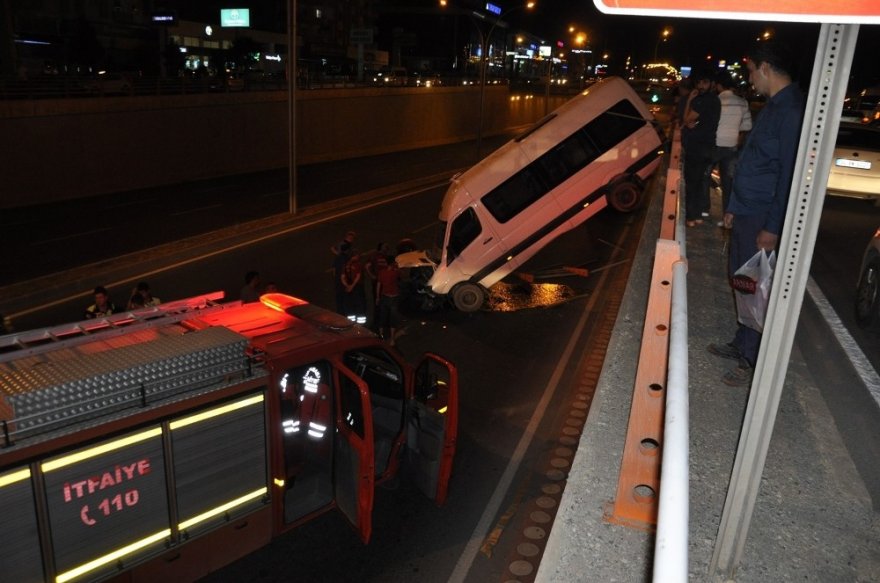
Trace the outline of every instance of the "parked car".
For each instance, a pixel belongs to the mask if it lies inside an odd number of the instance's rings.
[[[831,195],[871,200],[880,206],[880,127],[854,123],[841,123],[827,185],[827,194]]]
[[[82,83],[82,87],[87,93],[106,95],[127,95],[132,93],[132,81],[129,76],[119,73],[112,73],[104,71],[100,71],[93,77],[85,79]]]
[[[853,108],[861,113],[862,118],[861,123],[870,123],[874,121],[880,120],[880,87],[872,87],[861,90],[853,100]]]
[[[245,80],[241,77],[231,73],[223,76],[214,77],[210,81],[209,87],[213,91],[222,91],[231,92],[244,90],[245,86]]]
[[[880,228],[878,228],[865,250],[861,264],[855,299],[855,317],[859,326],[868,329],[880,327]]]

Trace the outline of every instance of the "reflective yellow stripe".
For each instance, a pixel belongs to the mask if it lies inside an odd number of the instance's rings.
[[[41,466],[43,472],[48,472],[94,457],[161,435],[162,431],[161,427],[157,427],[116,440],[79,452],[63,457],[43,462]]]
[[[240,409],[255,404],[263,402],[264,398],[263,394],[259,394],[254,396],[219,407],[205,411],[171,422],[170,427],[174,430]]]
[[[56,578],[56,583],[64,583],[91,571],[114,561],[152,544],[160,541],[170,536],[170,529],[166,529],[107,554],[66,572],[59,574]]]
[[[30,478],[31,474],[29,467],[25,469],[14,471],[5,475],[0,476],[0,488],[21,481],[25,480]]]
[[[266,494],[268,489],[265,487],[262,488],[235,499],[222,505],[182,522],[179,525],[179,529],[183,530],[204,521],[251,500]]]

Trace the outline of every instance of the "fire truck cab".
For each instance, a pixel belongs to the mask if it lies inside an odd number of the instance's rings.
[[[420,489],[439,506],[446,497],[457,435],[457,371],[449,361],[429,353],[414,367],[369,331],[336,314],[283,294],[265,294],[258,303],[217,303],[223,294],[211,294],[151,308],[54,328],[0,336],[0,416],[3,432],[0,454],[0,510],[5,522],[0,534],[0,572],[11,581],[189,581],[204,576],[268,543],[271,538],[334,508],[345,514],[364,542],[369,542],[375,486],[406,469]]]

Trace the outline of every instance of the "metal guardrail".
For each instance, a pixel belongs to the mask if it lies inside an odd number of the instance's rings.
[[[653,580],[659,582],[686,583],[688,576],[688,542],[689,490],[688,453],[689,443],[687,298],[685,245],[681,217],[681,155],[680,132],[676,131],[672,141],[659,238],[657,242],[635,385],[616,496],[606,515],[607,521],[645,530],[656,530]]]

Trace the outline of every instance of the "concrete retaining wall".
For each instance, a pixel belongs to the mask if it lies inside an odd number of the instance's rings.
[[[288,103],[284,91],[162,96],[137,96],[0,102],[0,208],[15,207],[286,167],[288,163]],[[307,164],[433,146],[476,138],[479,119],[480,88],[470,87],[349,89],[305,91],[297,94],[297,164]],[[485,88],[483,137],[528,125],[544,116],[544,96],[511,95],[506,87]],[[552,96],[551,109],[563,103],[567,96]]]

